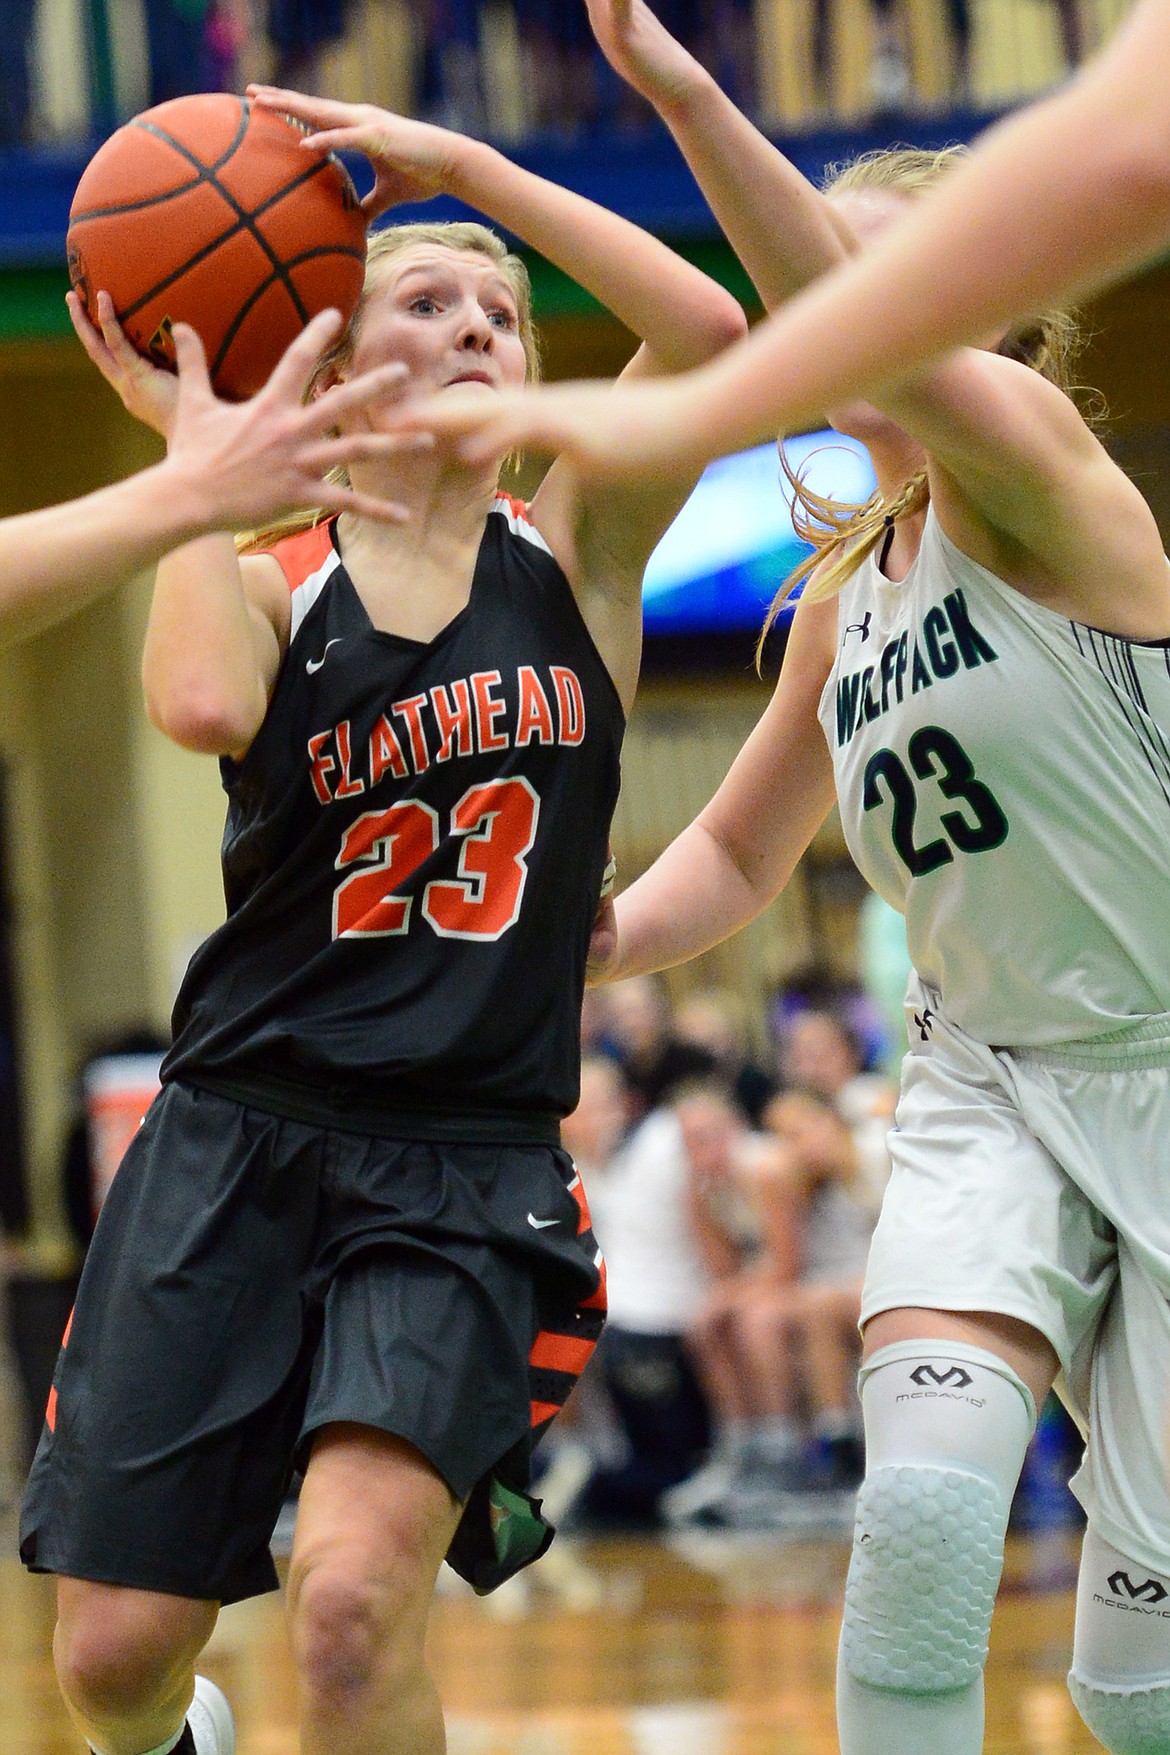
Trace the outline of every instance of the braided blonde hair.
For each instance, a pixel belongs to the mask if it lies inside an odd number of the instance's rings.
[[[540,381],[539,344],[533,322],[530,278],[524,260],[508,250],[506,243],[489,227],[474,221],[432,222],[421,221],[386,227],[372,234],[368,242],[365,278],[358,304],[345,328],[322,357],[308,385],[305,400],[310,401],[319,384],[331,373],[343,369],[353,356],[358,332],[371,296],[377,289],[380,265],[419,244],[431,244],[488,257],[503,273],[516,297],[519,335],[524,349],[527,382]],[[277,540],[314,527],[327,515],[319,508],[293,513],[262,528],[236,536],[237,552],[254,552],[268,547]],[[327,479],[349,486],[348,471],[342,466],[330,471]]]
[[[793,491],[792,517],[795,534],[812,549],[789,574],[770,606],[756,648],[757,666],[762,660],[764,643],[782,607],[800,585],[810,603],[834,597],[899,521],[923,512],[931,500],[926,466],[916,471],[892,496],[877,491],[861,504],[835,501],[818,494],[790,468],[781,444],[781,467]],[[969,150],[962,145],[935,151],[906,147],[875,150],[827,171],[824,192],[828,196],[849,191],[879,189],[912,196],[932,188]],[[1077,394],[1073,369],[1085,339],[1073,312],[1055,307],[1018,321],[1005,335],[996,351],[1037,371],[1071,398]]]

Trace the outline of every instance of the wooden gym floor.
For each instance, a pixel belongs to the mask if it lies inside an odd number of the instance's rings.
[[[789,1543],[763,1536],[665,1542],[634,1539],[584,1542],[561,1537],[541,1565],[489,1600],[477,1601],[447,1574],[433,1620],[431,1659],[448,1712],[450,1755],[836,1755],[833,1715],[834,1650],[847,1551],[843,1542]],[[1071,1641],[1076,1539],[1059,1536],[1012,1540],[992,1641],[986,1755],[1085,1755],[1099,1747],[1080,1723],[1062,1685]],[[13,1558],[11,1516],[5,1516],[0,1567],[0,1748],[8,1755],[78,1755],[79,1745],[58,1702],[49,1656],[53,1611],[51,1581],[28,1578]],[[233,1698],[239,1732],[239,1755],[296,1755],[295,1692],[278,1597],[274,1595],[225,1611],[204,1665]]]

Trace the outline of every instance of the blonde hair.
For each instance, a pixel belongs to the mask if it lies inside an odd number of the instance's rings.
[[[805,584],[804,597],[819,602],[835,596],[900,520],[924,511],[930,498],[927,470],[922,466],[890,497],[877,491],[863,504],[833,501],[815,492],[790,467],[781,443],[781,467],[793,491],[792,518],[796,534],[812,551],[792,570],[771,603],[755,650],[759,666],[766,639],[781,609],[798,586]],[[828,167],[824,187],[825,195],[876,189],[913,197],[933,187],[969,150],[962,145],[935,150],[899,147],[871,151],[842,166]],[[1004,336],[996,351],[1038,372],[1072,398],[1077,394],[1073,369],[1085,340],[1074,312],[1055,307],[1020,320]]]
[[[386,227],[371,235],[368,245],[365,276],[358,305],[343,331],[322,357],[307,387],[306,401],[311,399],[320,383],[329,375],[344,369],[353,355],[360,326],[373,293],[377,290],[379,270],[383,264],[416,246],[430,244],[487,257],[501,270],[516,298],[519,336],[524,350],[527,382],[540,380],[539,344],[533,322],[530,278],[525,264],[489,227],[474,221],[431,222],[423,221]],[[242,533],[236,537],[237,552],[253,552],[270,546],[274,541],[315,527],[327,515],[319,508],[293,513],[258,530]],[[328,479],[348,486],[348,472],[342,466],[330,472]]]

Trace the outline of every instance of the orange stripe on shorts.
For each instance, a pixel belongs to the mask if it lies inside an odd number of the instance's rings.
[[[595,1349],[594,1340],[572,1337],[541,1331],[537,1336],[529,1356],[529,1365],[535,1368],[556,1370],[576,1377],[580,1375]]]

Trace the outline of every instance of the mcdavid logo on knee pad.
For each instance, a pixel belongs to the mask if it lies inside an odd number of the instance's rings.
[[[929,1382],[938,1387],[951,1386],[958,1391],[969,1386],[973,1380],[969,1373],[957,1365],[950,1366],[941,1373],[929,1364],[922,1364],[911,1373],[911,1381],[924,1388]]]
[[[1129,1599],[1120,1605],[1127,1608],[1143,1603],[1149,1605],[1149,1610],[1154,1610],[1170,1596],[1170,1592],[1156,1579],[1150,1578],[1139,1584],[1134,1582],[1124,1570],[1119,1569],[1109,1576],[1107,1583],[1108,1590],[1115,1599]],[[1098,1601],[1104,1600],[1099,1597],[1094,1598]],[[1167,1615],[1170,1611],[1161,1611]]]

